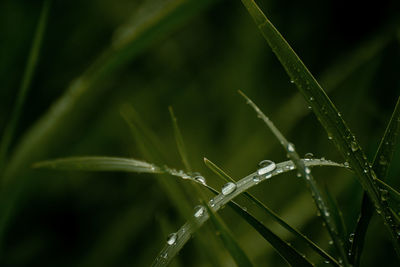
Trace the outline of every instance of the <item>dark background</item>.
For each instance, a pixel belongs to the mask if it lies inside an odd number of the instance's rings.
[[[4,229],[1,260],[3,266],[148,266],[165,243],[165,236],[179,228],[185,222],[154,176],[141,174],[30,170],[32,161],[79,155],[106,155],[144,159],[132,134],[120,114],[121,106],[128,104],[134,107],[144,121],[160,138],[169,166],[183,168],[175,144],[168,106],[172,105],[178,119],[192,165],[207,177],[210,184],[219,187],[220,183],[203,164],[203,157],[209,158],[237,179],[254,171],[259,161],[269,159],[279,162],[285,160],[285,155],[277,141],[237,93],[238,88],[251,97],[295,145],[300,154],[311,152],[317,157],[325,157],[339,162],[343,161],[273,54],[240,1],[220,1],[210,1],[206,9],[196,11],[171,29],[162,31],[134,57],[119,68],[103,78],[77,103],[60,124],[50,140],[39,148],[41,152],[21,168],[15,179],[19,181],[17,197]],[[371,161],[400,92],[399,1],[383,1],[370,4],[359,1],[264,1],[256,1],[326,90],[359,140]],[[149,15],[140,7],[161,5],[167,1],[117,1],[53,1],[39,61],[22,116],[13,140],[10,156],[25,133],[87,68],[109,47],[116,30],[128,21]],[[0,129],[4,129],[14,105],[43,1],[23,1],[5,0],[0,3]],[[330,250],[327,235],[304,184],[294,173],[277,177],[260,185],[251,191],[266,204],[324,248]],[[315,169],[315,176],[322,185],[326,184],[337,198],[350,233],[354,227],[361,201],[362,191],[354,176],[345,171],[329,168]],[[285,264],[269,245],[227,207],[221,214],[239,242],[256,265],[280,266]],[[368,234],[362,266],[396,266],[396,259],[382,222],[374,217]],[[207,266],[210,261],[194,240],[187,244],[174,263],[183,266]],[[231,265],[231,260],[216,236],[210,234],[210,228],[201,231],[217,249],[218,261]],[[280,235],[295,244],[291,237],[252,205],[238,199]],[[400,155],[396,152],[387,183],[399,187]],[[300,248],[316,263],[322,264],[321,260],[300,244]],[[194,207],[198,200],[194,197],[187,200]]]

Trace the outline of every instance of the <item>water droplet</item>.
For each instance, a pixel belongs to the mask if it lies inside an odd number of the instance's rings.
[[[364,173],[368,173],[368,169],[366,167],[364,170]]]
[[[333,241],[331,239],[328,243],[329,245],[333,245]]]
[[[256,175],[253,177],[253,180],[256,184],[260,182],[260,176]]]
[[[174,245],[176,243],[178,235],[176,234],[178,233],[170,233],[172,234],[168,235],[167,240],[167,244],[170,245]]]
[[[204,185],[206,185],[206,181],[204,177],[200,175],[196,176],[193,178],[193,179],[198,182]]]
[[[352,243],[353,243],[355,234],[353,233],[352,232],[349,236],[349,242]]]
[[[330,264],[330,261],[329,260],[325,260],[324,263],[326,264]]]
[[[296,177],[301,177],[303,175],[299,172],[298,171],[296,175],[298,176]]]
[[[337,115],[340,117],[342,116],[342,115],[339,111]]]
[[[306,173],[308,174],[312,173],[311,172],[310,168],[306,167],[305,170]]]
[[[343,163],[346,168],[350,167],[349,166],[349,163],[347,161]]]
[[[226,183],[224,186],[223,186],[221,190],[223,195],[228,195],[236,190],[236,184],[231,182]]]
[[[292,143],[288,143],[287,148],[288,151],[290,152],[294,152],[295,150],[294,145]]]
[[[258,172],[257,170],[258,175],[263,175],[273,171],[276,167],[276,164],[272,161],[268,160],[264,160],[259,163],[260,169],[259,167]]]
[[[356,142],[354,141],[352,141],[350,145],[351,145],[351,149],[353,152],[357,151],[359,147],[358,146]]]
[[[313,106],[308,106],[308,110],[309,108],[311,111],[312,107]]]
[[[331,140],[334,138],[329,134],[328,135],[328,139]]]
[[[203,216],[205,212],[205,208],[203,206],[199,205],[195,207],[194,210],[194,217],[198,218]]]
[[[330,215],[329,211],[325,210],[324,213],[325,217],[329,217]]]
[[[267,173],[265,176],[266,179],[268,179],[272,177],[272,173],[270,172],[271,173]]]
[[[212,199],[209,201],[209,205],[212,207],[216,206],[215,205],[215,203],[214,199]]]
[[[310,153],[306,153],[304,156],[305,159],[312,159],[314,157],[313,153],[312,153],[308,152]]]
[[[295,80],[290,80],[290,84],[291,82],[293,85],[294,81]]]
[[[310,97],[310,101],[313,101],[315,99],[312,97]]]

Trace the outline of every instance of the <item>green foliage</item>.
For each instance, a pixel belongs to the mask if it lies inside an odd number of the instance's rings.
[[[395,178],[400,174],[399,155],[395,152],[399,126],[399,100],[393,112],[392,107],[399,91],[398,70],[400,66],[398,2],[394,1],[379,5],[363,12],[349,4],[346,9],[351,16],[338,9],[338,3],[315,1],[296,3],[256,1],[269,15],[271,22],[253,0],[241,0],[259,28],[250,22],[248,14],[239,1],[196,0],[86,1],[82,2],[6,0],[0,4],[0,22],[5,42],[0,42],[0,74],[3,88],[0,92],[0,190],[0,266],[7,266],[77,266],[148,266],[151,261],[154,266],[265,266],[327,266],[397,266],[400,185]],[[251,113],[234,93],[239,88],[253,97],[247,100],[271,131],[264,131]],[[259,30],[267,41],[278,60],[269,52]],[[261,159],[269,165],[256,166]],[[312,112],[323,127],[316,125]],[[203,156],[217,161],[223,169]],[[391,234],[384,234],[384,224]],[[306,64],[293,51],[298,51]],[[301,158],[300,151],[309,152]]]

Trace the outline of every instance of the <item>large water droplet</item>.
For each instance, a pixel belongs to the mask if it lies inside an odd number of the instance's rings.
[[[222,188],[221,191],[223,195],[228,195],[236,190],[236,184],[231,182],[226,183]]]
[[[204,185],[206,184],[206,182],[205,178],[198,173],[193,173],[193,175],[192,176],[195,181]]]
[[[259,163],[260,169],[259,167],[258,172],[257,170],[258,175],[263,175],[273,171],[276,167],[276,164],[272,161],[268,160],[264,160]]]
[[[167,244],[170,245],[174,245],[176,243],[178,235],[176,234],[178,233],[170,233],[172,234],[168,235],[167,240]]]
[[[349,163],[346,161],[345,163],[344,161],[344,165],[347,169],[349,167]]]
[[[205,212],[205,208],[203,206],[199,205],[195,207],[194,210],[194,217],[198,218],[203,216]]]

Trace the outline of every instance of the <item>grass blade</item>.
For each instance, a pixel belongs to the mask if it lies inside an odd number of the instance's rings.
[[[0,147],[0,173],[4,168],[8,152],[16,129],[21,115],[26,98],[27,97],[34,73],[37,65],[44,35],[48,19],[48,16],[50,8],[51,0],[45,0],[43,4],[41,12],[34,36],[33,42],[25,69],[20,87],[18,93],[17,99],[12,112],[10,120],[5,129],[1,140]]]
[[[153,266],[166,266],[173,258],[183,248],[184,244],[188,241],[195,230],[207,221],[208,217],[206,214],[190,221],[195,221],[194,225],[188,222],[181,227],[176,233],[178,237],[174,246],[166,245],[161,251],[153,263]],[[227,195],[219,194],[213,198],[208,202],[209,206],[216,212],[225,205],[231,205],[232,201],[235,197],[260,183],[270,179],[265,177],[259,177],[257,172],[254,172],[236,182],[236,188],[232,193]],[[270,239],[268,234],[270,231],[264,226],[263,230],[259,224],[259,221],[246,211],[239,207],[241,213],[245,213],[249,216],[242,217],[258,231],[269,242],[273,244],[275,240]],[[310,160],[302,160],[305,166],[309,167],[320,166],[325,166],[340,167],[349,169],[347,166],[326,160],[316,159]],[[292,161],[286,161],[276,164],[276,169],[271,172],[271,177],[295,170],[296,168]],[[291,255],[295,249],[286,247],[291,245],[280,239],[280,246],[274,247],[282,256],[287,254]],[[281,245],[292,251],[280,251]],[[213,192],[217,194],[217,191],[205,184],[203,184]],[[262,234],[262,230],[267,232]],[[257,180],[253,178],[257,176]]]
[[[173,109],[170,105],[169,110],[173,126],[174,131],[174,135],[176,142],[177,147],[181,158],[186,170],[189,172],[193,171],[192,170],[191,166],[190,166],[187,154],[186,149],[181,132],[178,125],[177,120],[177,119],[174,114]]]
[[[330,255],[323,250],[313,242],[306,236],[288,224],[277,214],[248,192],[244,192],[244,196],[249,200],[254,203],[262,210],[274,219],[278,223],[284,228],[295,236],[300,240],[301,240],[322,257],[333,265],[335,266],[339,266],[336,260]],[[208,167],[215,173],[227,182],[236,182],[220,168],[215,164],[204,157],[204,161],[207,167]]]
[[[222,220],[206,205],[205,206],[209,214],[211,221],[219,235],[225,247],[228,251],[238,266],[242,266],[244,267],[249,266],[253,266],[250,260],[243,250],[239,245],[235,239],[234,239],[232,234]]]
[[[382,138],[373,162],[373,169],[378,177],[383,181],[386,180],[388,168],[392,160],[400,128],[400,98],[398,98],[396,105],[383,137]],[[354,233],[354,240],[350,249],[350,258],[354,265],[359,266],[361,255],[369,223],[373,214],[373,205],[367,195],[364,193],[360,214]]]
[[[276,55],[288,74],[313,110],[316,116],[334,143],[337,148],[345,159],[351,166],[355,172],[360,183],[372,201],[376,210],[383,220],[385,225],[390,233],[392,242],[398,256],[400,257],[400,241],[397,237],[397,228],[400,226],[392,220],[391,212],[387,204],[381,201],[381,196],[375,182],[376,176],[372,170],[366,157],[355,137],[345,123],[339,112],[313,76],[290,46],[274,26],[265,16],[253,0],[242,0],[242,2],[249,12],[264,37]]]
[[[345,266],[349,266],[347,258],[347,254],[344,246],[345,242],[342,238],[338,233],[337,226],[332,218],[330,210],[318,187],[316,182],[311,173],[311,170],[305,166],[304,161],[301,160],[299,156],[295,150],[294,145],[288,141],[272,122],[243,92],[239,91],[240,94],[245,98],[247,102],[256,112],[258,117],[263,120],[268,127],[273,133],[280,142],[286,151],[288,156],[296,167],[300,176],[303,177],[308,187],[311,192],[312,197],[323,219],[326,224],[327,229],[338,252],[340,256],[339,262],[345,264]]]
[[[34,164],[33,167],[38,168],[45,168],[59,170],[68,170],[91,171],[120,171],[142,173],[161,173],[163,172],[160,168],[153,164],[148,163],[143,161],[132,159],[123,158],[115,157],[101,157],[90,156],[86,157],[72,157],[39,162]]]

